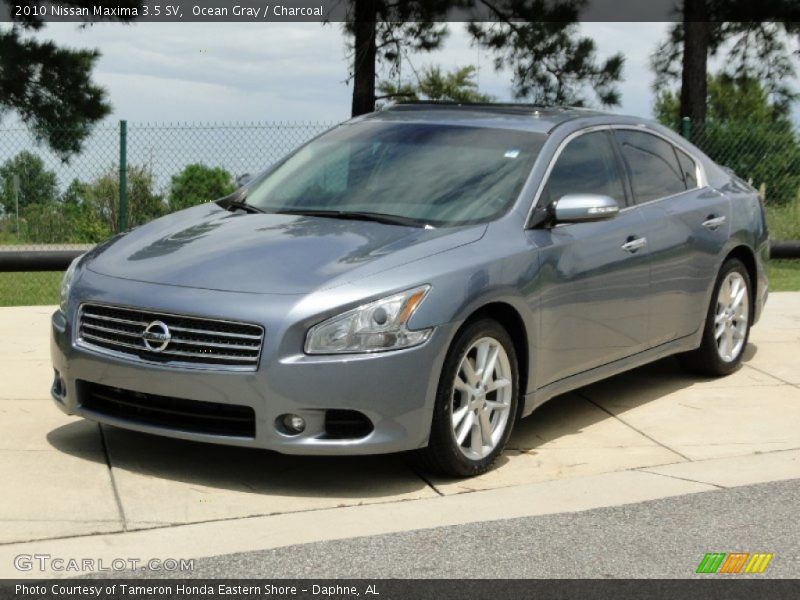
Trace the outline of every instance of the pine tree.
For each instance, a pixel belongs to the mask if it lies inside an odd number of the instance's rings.
[[[623,55],[616,54],[601,62],[597,59],[595,42],[589,37],[581,37],[577,23],[580,11],[586,0],[482,0],[495,18],[493,23],[470,23],[469,30],[476,42],[495,53],[495,68],[509,67],[514,74],[513,87],[514,96],[519,99],[526,99],[538,104],[583,106],[593,104],[596,99],[601,105],[612,106],[620,104],[620,94],[616,84],[622,79]]]
[[[680,118],[687,117],[695,124],[703,124],[707,114],[707,67],[709,57],[721,57],[725,66],[724,73],[740,80],[755,79],[783,106],[788,106],[797,96],[785,82],[795,74],[791,59],[793,50],[786,43],[800,32],[800,8],[795,0],[776,0],[766,3],[754,3],[750,0],[683,0],[683,21],[671,26],[667,38],[652,55],[651,64],[656,75],[655,90],[658,95],[675,83],[680,82]]]
[[[64,160],[80,151],[83,142],[91,131],[93,125],[108,115],[111,110],[105,90],[92,81],[92,71],[100,55],[98,51],[58,47],[54,42],[36,40],[28,34],[43,28],[42,17],[30,15],[17,17],[12,5],[34,6],[33,0],[17,1],[3,0],[13,21],[12,29],[0,31],[0,113],[15,112],[38,140],[45,143]],[[81,0],[71,0],[60,4],[72,7],[88,7],[110,5],[141,9],[142,0],[117,0],[113,2]],[[121,17],[114,20],[126,21],[129,17]]]

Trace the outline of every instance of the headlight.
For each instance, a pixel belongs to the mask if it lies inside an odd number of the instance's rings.
[[[407,329],[408,321],[431,287],[426,285],[367,304],[327,320],[311,328],[306,337],[305,352],[309,354],[323,354],[377,352],[411,347],[422,343],[428,339],[434,329],[412,330]]]
[[[62,279],[60,290],[60,308],[62,312],[66,313],[72,281],[73,280],[77,265],[82,256],[79,256],[71,262]]]

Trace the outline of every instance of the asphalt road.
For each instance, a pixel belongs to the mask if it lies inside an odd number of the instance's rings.
[[[755,577],[800,578],[800,527],[797,516],[800,494],[800,479],[795,480],[720,490],[610,508],[537,517],[515,519],[294,546],[196,560],[192,577],[211,578],[578,578],[691,578],[706,552],[767,552],[775,554],[765,573]]]

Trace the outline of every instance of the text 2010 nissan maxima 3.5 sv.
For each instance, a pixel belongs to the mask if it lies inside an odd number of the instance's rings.
[[[558,394],[674,353],[688,366],[710,375],[727,375],[739,366],[751,326],[758,318],[767,297],[768,232],[756,190],[667,129],[635,118],[568,109],[503,106],[403,105],[344,123],[313,140],[227,198],[170,215],[105,242],[77,260],[64,277],[61,306],[52,319],[53,398],[65,412],[112,425],[172,437],[263,448],[294,454],[359,454],[410,451],[429,468],[462,477],[487,471],[506,443],[516,420]]]

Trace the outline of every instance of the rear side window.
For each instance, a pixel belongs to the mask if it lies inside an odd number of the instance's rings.
[[[620,130],[616,132],[622,148],[622,152],[631,174],[631,181],[636,202],[641,203],[679,193],[686,190],[686,184],[673,146],[661,138],[650,134],[636,131]]]
[[[615,154],[608,132],[594,132],[579,136],[568,143],[559,156],[552,170],[542,195],[541,205],[546,205],[568,194],[578,194],[583,193],[607,195],[617,200],[622,207],[625,203],[625,196],[620,166]]]
[[[698,187],[697,176],[697,171],[695,161],[688,155],[676,147],[676,152],[683,175],[688,189],[692,189]]]

